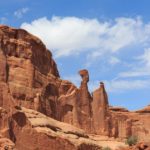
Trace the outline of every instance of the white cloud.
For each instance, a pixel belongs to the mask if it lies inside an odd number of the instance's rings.
[[[150,67],[150,48],[146,48],[148,49],[145,49],[144,54],[143,54],[136,59],[138,59],[142,61],[146,66],[146,67]]]
[[[107,91],[110,92],[124,92],[132,90],[142,89],[147,88],[150,86],[150,80],[114,80],[110,81],[104,81],[104,82],[106,86]]]
[[[59,57],[59,56],[63,56],[67,55],[76,54],[82,51],[83,51],[94,48],[95,49],[99,47],[99,38],[98,40],[99,35],[103,33],[106,28],[107,24],[101,24],[95,19],[82,19],[74,17],[68,17],[62,18],[58,17],[54,17],[50,20],[44,17],[34,21],[31,24],[25,23],[22,24],[21,27],[36,35],[42,39],[49,49],[55,50],[54,51],[55,55]]]
[[[150,71],[144,68],[143,69],[139,68],[135,68],[135,69],[128,71],[119,73],[118,78],[117,76],[117,80],[119,78],[125,78],[138,77],[146,76],[150,76]]]
[[[150,48],[146,48],[148,49],[145,49],[144,53],[139,56],[135,58],[138,62],[133,64],[132,68],[128,71],[123,72],[119,73],[118,77],[116,78],[125,78],[136,77],[140,77],[149,76],[150,78],[150,68],[149,70],[150,66]]]
[[[121,61],[119,58],[115,57],[111,56],[113,57],[110,57],[109,62],[111,65],[115,65],[120,63]]]
[[[150,78],[149,80],[150,74],[150,48],[146,48],[148,49],[145,49],[144,53],[134,59],[138,61],[135,63],[132,62],[133,64],[130,70],[124,72],[120,72],[114,80],[110,81],[105,81],[107,88],[109,92],[123,92],[131,90],[144,89],[149,88],[150,86]],[[146,77],[148,78],[143,79],[141,78]]]
[[[86,68],[91,66],[92,63],[95,62],[95,61],[103,56],[103,52],[102,54],[101,50],[96,50],[98,51],[89,52],[91,53],[87,54],[86,59],[87,60],[85,64],[84,65]]]
[[[18,18],[18,19],[22,18],[24,14],[26,14],[29,10],[30,9],[26,7],[24,8],[19,9],[14,12],[14,16]]]
[[[65,18],[57,17],[53,17],[50,20],[45,17],[33,21],[30,23],[24,23],[20,26],[33,34],[41,38],[48,48],[53,51],[55,57],[68,56],[77,54],[83,52],[88,52],[85,54],[90,54],[96,57],[98,56],[94,54],[99,54],[107,52],[114,53],[128,46],[132,46],[140,43],[144,45],[149,42],[150,36],[150,24],[144,24],[141,18],[137,17],[138,18],[118,18],[113,21],[108,21],[102,22],[97,19],[91,19],[72,17],[63,17]]]

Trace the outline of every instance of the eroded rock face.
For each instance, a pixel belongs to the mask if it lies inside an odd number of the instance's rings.
[[[58,150],[62,149],[67,150],[101,150],[101,146],[97,145],[95,141],[89,138],[87,134],[82,130],[68,124],[57,121],[42,114],[38,112],[28,109],[22,107],[18,110],[15,111],[12,116],[12,120],[11,129],[16,138],[15,137],[16,148],[20,150],[31,150],[35,149],[52,150]],[[29,145],[30,142],[30,147]]]
[[[117,150],[150,150],[150,143],[141,142],[137,144],[129,147],[124,148],[122,147],[119,149]]]
[[[89,75],[87,70],[80,70],[79,73],[82,79],[80,87],[78,93],[78,99],[77,104],[78,102],[79,111],[78,115],[81,117],[79,117],[79,121],[81,128],[82,128],[87,131],[91,131],[91,120],[92,116],[91,111],[91,106],[92,98],[89,92],[87,83],[89,82]]]
[[[81,134],[78,128],[75,132],[71,130],[65,131],[65,125],[61,124],[63,127],[56,121],[52,121],[54,125],[45,120],[45,116],[50,117],[56,120],[67,123],[82,129],[88,133],[92,133],[112,137],[124,139],[132,135],[135,135],[144,140],[149,141],[150,133],[150,110],[149,106],[144,109],[134,112],[130,112],[124,108],[116,107],[109,107],[108,97],[103,82],[100,83],[100,87],[91,94],[88,89],[89,75],[88,71],[84,69],[79,71],[79,75],[81,76],[81,83],[79,89],[69,81],[60,79],[59,73],[55,62],[50,51],[46,49],[45,45],[36,37],[21,29],[16,29],[5,26],[0,26],[0,105],[0,132],[2,136],[12,140],[16,144],[18,149],[25,150],[29,148],[27,144],[30,140],[33,144],[30,149],[36,148],[37,140],[41,143],[38,147],[40,149],[47,144],[50,144],[46,147],[52,146],[54,150],[64,149],[68,150],[72,149],[77,150],[97,150],[92,146],[81,142],[77,147],[77,143],[73,143],[67,137],[74,137],[73,141],[80,138]],[[61,136],[57,136],[58,129],[66,132]],[[30,133],[30,136],[37,137],[30,139],[28,133]],[[33,114],[29,112],[36,110]],[[35,115],[40,113],[40,117]],[[61,137],[66,136],[65,140]],[[41,116],[42,120],[38,120]],[[44,120],[43,118],[42,114],[44,114]],[[81,138],[87,138],[86,136]],[[67,128],[69,128],[68,124]]]
[[[5,138],[0,138],[0,149],[3,150],[18,150],[15,148],[15,144],[9,139]]]
[[[115,121],[115,124],[113,124],[114,129],[115,127],[116,137],[123,139],[124,139],[134,135],[134,136],[138,137],[139,141],[141,141],[150,142],[149,135],[150,137],[150,123],[149,121],[150,117],[150,113],[144,113],[140,111],[141,112],[135,112],[113,111],[111,109],[112,120]]]
[[[110,133],[110,129],[108,125],[109,125],[110,119],[110,118],[108,110],[109,105],[108,102],[108,98],[107,94],[105,90],[104,83],[101,82],[100,85],[100,87],[96,90],[93,92],[92,112],[93,112],[93,121],[95,133],[105,135],[109,135]]]
[[[59,78],[59,73],[57,69],[57,65],[53,59],[50,51],[46,49],[45,45],[36,37],[21,29],[16,29],[5,26],[0,26],[0,69],[1,67],[0,76],[0,106],[3,106],[5,108],[10,106],[14,104],[15,105],[23,106],[34,109],[38,110],[54,118],[58,119],[56,114],[57,110],[58,100],[57,102],[58,97],[62,95],[67,93],[70,89],[70,88],[74,89],[76,87],[68,81],[64,81]]]

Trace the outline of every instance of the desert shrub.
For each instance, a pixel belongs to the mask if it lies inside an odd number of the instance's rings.
[[[130,146],[134,145],[138,142],[138,138],[135,136],[131,136],[130,138],[129,136],[125,142],[126,144]]]
[[[111,150],[111,148],[109,147],[103,147],[102,150]]]

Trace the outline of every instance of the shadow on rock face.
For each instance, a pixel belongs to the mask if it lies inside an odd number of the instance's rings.
[[[13,114],[11,118],[9,118],[9,135],[11,140],[15,143],[16,141],[16,137],[15,130],[17,129],[15,124],[17,124],[18,127],[24,127],[26,124],[26,117],[24,113],[20,112],[17,112]]]
[[[26,125],[26,118],[25,114],[21,112],[16,112],[18,113],[13,114],[12,118],[13,116],[13,118],[20,127],[22,127]]]
[[[84,144],[81,144],[78,148],[78,150],[101,150],[101,148],[95,145],[89,145],[82,143]]]

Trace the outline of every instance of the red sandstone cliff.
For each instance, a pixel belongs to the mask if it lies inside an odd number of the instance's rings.
[[[68,150],[74,149],[77,150],[93,150],[100,149],[100,146],[93,145],[93,140],[87,140],[87,136],[83,137],[84,133],[79,131],[79,129],[71,130],[75,127],[62,124],[62,127],[59,126],[61,121],[75,126],[84,130],[88,133],[91,133],[124,139],[132,135],[135,135],[144,140],[150,141],[150,114],[149,107],[136,112],[130,112],[125,109],[119,108],[109,107],[108,97],[103,83],[101,83],[99,88],[94,91],[92,95],[89,93],[88,88],[89,75],[87,70],[80,70],[79,73],[82,79],[80,87],[78,88],[70,82],[65,80],[60,79],[59,73],[55,62],[50,51],[46,49],[45,45],[36,37],[21,29],[16,29],[5,26],[0,26],[0,105],[1,109],[0,110],[0,132],[2,136],[11,139],[19,150],[26,150],[29,142],[29,135],[35,137],[30,139],[32,141],[30,147],[31,150],[35,148],[38,140],[41,143],[36,147],[39,149],[46,144],[53,147],[52,150],[57,150],[61,149]],[[53,125],[48,121],[46,121],[45,117],[49,120],[48,116],[59,121],[52,121]],[[70,135],[66,134],[65,127],[70,128],[69,133]],[[76,139],[81,139],[85,138],[78,143]],[[47,149],[45,146],[43,150]],[[88,142],[92,144],[87,144]]]

